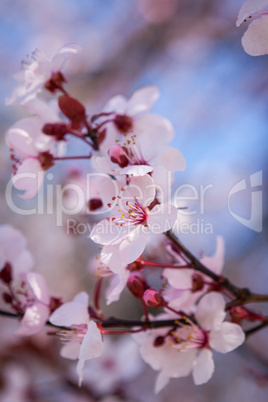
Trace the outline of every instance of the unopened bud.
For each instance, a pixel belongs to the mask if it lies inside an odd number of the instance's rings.
[[[58,141],[63,140],[65,135],[69,132],[68,127],[65,123],[49,123],[45,124],[42,130],[43,133],[50,136],[54,136]]]
[[[86,119],[86,112],[85,108],[80,102],[73,98],[68,96],[69,95],[63,95],[59,97],[58,101],[59,107],[63,114],[71,121],[72,125],[73,128],[76,129],[80,128],[81,124],[83,125],[85,123]]]
[[[142,298],[145,290],[145,284],[143,280],[136,276],[130,276],[127,283],[127,286],[130,292],[137,298]]]
[[[12,296],[8,293],[4,293],[3,292],[2,297],[5,303],[6,302],[7,304],[11,304],[13,300]]]
[[[0,272],[0,280],[1,280],[6,284],[10,284],[10,283],[12,280],[12,269],[11,265],[7,262],[3,268]]]
[[[128,263],[128,267],[129,271],[133,272],[137,271],[141,271],[143,268],[143,264],[139,261],[135,261],[133,262],[129,264]]]
[[[129,160],[126,153],[122,147],[118,145],[114,145],[109,149],[108,153],[110,158],[112,162],[117,164],[122,168],[128,166],[129,162]]]
[[[166,339],[162,336],[158,336],[154,341],[154,346],[157,347],[162,346],[164,344],[165,340]]]
[[[148,289],[144,292],[143,299],[144,301],[147,306],[152,307],[160,307],[163,303],[163,299],[159,292],[154,289]]]
[[[243,307],[239,306],[235,306],[231,308],[229,312],[231,316],[231,321],[238,324],[243,320],[248,317],[248,313],[247,312]]]
[[[101,199],[97,198],[93,198],[89,200],[88,205],[90,211],[94,211],[102,207],[103,205],[103,203]]]

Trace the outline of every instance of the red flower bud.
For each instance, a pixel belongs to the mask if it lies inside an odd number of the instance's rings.
[[[126,153],[122,147],[118,145],[114,145],[109,149],[108,153],[112,162],[117,164],[122,168],[128,166],[129,162],[129,160]]]
[[[203,277],[200,274],[196,273],[192,275],[192,292],[195,292],[203,289],[204,283]]]
[[[12,296],[8,293],[4,293],[3,292],[2,297],[5,303],[6,302],[7,304],[11,304],[13,300]]]
[[[68,132],[68,126],[64,123],[49,123],[45,124],[42,130],[43,133],[47,135],[53,136],[59,141],[64,139],[64,137]]]
[[[130,292],[137,298],[142,298],[145,290],[145,286],[146,286],[145,282],[137,276],[130,276],[127,283],[127,286]]]
[[[52,73],[51,78],[45,83],[44,88],[48,90],[50,92],[54,94],[56,91],[62,88],[63,83],[66,83],[67,81],[64,75],[59,71]]]
[[[147,306],[152,307],[161,307],[163,304],[163,299],[159,292],[154,289],[148,289],[144,292],[143,299],[144,301]]]
[[[86,112],[85,108],[80,102],[73,98],[68,96],[69,95],[63,95],[59,97],[58,101],[59,107],[63,114],[67,117],[68,117],[71,122],[74,129],[78,129],[83,125],[84,125],[86,118]]]
[[[10,284],[10,283],[12,280],[12,269],[11,265],[7,262],[4,266],[2,270],[0,272],[0,280],[1,280],[6,284]]]

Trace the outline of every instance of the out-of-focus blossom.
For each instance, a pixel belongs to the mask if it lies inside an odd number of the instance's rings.
[[[24,311],[24,315],[22,320],[20,326],[16,332],[18,335],[29,336],[38,333],[43,327],[48,319],[50,312],[50,297],[48,288],[45,280],[41,274],[32,272],[26,274],[22,289],[18,294],[20,298],[20,306]]]
[[[239,26],[243,21],[247,21],[249,19],[253,19],[244,35],[243,34],[242,43],[244,49],[249,55],[253,56],[257,56],[261,55],[268,54],[268,0],[247,0],[240,9],[237,20],[236,25]]]
[[[104,353],[98,358],[86,365],[84,372],[84,379],[86,383],[88,382],[98,393],[105,394],[114,390],[123,382],[132,380],[141,372],[143,365],[139,355],[139,350],[136,344],[130,336],[121,336],[116,342],[109,339],[109,337],[106,337],[104,343]]]
[[[244,332],[239,325],[227,322],[223,322],[226,315],[224,298],[219,293],[211,292],[203,297],[199,303],[195,315],[197,325],[188,319],[186,324],[173,331],[167,331],[167,329],[155,330],[144,333],[135,334],[134,337],[141,346],[140,350],[142,358],[154,369],[160,371],[156,384],[155,391],[158,392],[166,386],[170,378],[176,378],[188,376],[192,371],[195,384],[198,385],[205,383],[211,378],[214,371],[214,365],[211,349],[221,353],[227,353],[237,348],[244,342],[245,338]],[[164,314],[156,318],[165,319],[171,318],[170,314]]]
[[[14,169],[13,184],[15,188],[26,191],[20,198],[28,199],[32,198],[36,195],[42,184],[46,170],[53,166],[53,154],[55,145],[55,141],[50,137],[42,133],[42,129],[44,125],[44,119],[37,117],[30,117],[19,121],[8,130],[6,138],[9,146],[11,150],[14,163],[13,167]],[[52,113],[52,118],[55,116]]]
[[[50,61],[47,56],[42,52],[38,50],[34,51],[29,61],[22,64],[24,69],[17,77],[19,84],[5,103],[9,105],[14,104],[23,104],[34,98],[46,83],[50,79],[55,77],[63,67],[64,62],[66,61],[67,57],[80,51],[80,47],[74,44],[69,44],[59,48]]]
[[[151,204],[155,199],[156,191],[153,179],[148,174],[140,177],[133,177],[127,187],[122,189],[121,195],[118,198],[115,206],[111,211],[111,216],[103,220],[96,225],[91,232],[90,237],[94,242],[104,245],[101,255],[102,261],[112,269],[118,267],[118,258],[122,265],[126,265],[134,261],[144,252],[149,233],[162,233],[170,229],[173,225],[177,216],[177,212],[176,208],[168,204],[158,204],[149,209]]]
[[[103,343],[100,331],[99,331],[95,322],[90,319],[88,311],[88,304],[89,300],[88,296],[85,292],[81,292],[74,298],[72,302],[65,303],[53,312],[49,319],[51,323],[57,326],[69,327],[71,329],[62,330],[59,332],[59,336],[65,344],[61,350],[61,355],[62,357],[75,360],[78,359],[77,370],[79,378],[79,384],[81,385],[83,378],[83,370],[85,361],[100,356],[103,351]]]
[[[25,238],[20,231],[14,228],[10,225],[0,225],[0,271],[7,263],[11,265],[13,280],[18,277],[23,273],[30,271],[32,268],[34,263],[33,258],[29,251],[27,249],[27,242]]]

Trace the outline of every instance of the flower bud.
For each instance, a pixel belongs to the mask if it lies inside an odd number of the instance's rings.
[[[201,275],[197,273],[194,273],[192,277],[192,292],[195,292],[203,289],[204,283],[204,281]]]
[[[7,262],[4,266],[2,270],[0,272],[0,280],[1,280],[6,284],[10,284],[10,283],[12,280],[12,269],[11,265]]]
[[[2,297],[5,303],[6,302],[7,304],[11,304],[13,300],[12,296],[8,293],[4,293],[3,292]]]
[[[144,292],[143,299],[144,301],[147,306],[152,307],[160,307],[163,303],[163,299],[159,292],[154,289],[148,289]]]
[[[129,160],[126,153],[122,147],[118,145],[114,145],[109,149],[108,153],[110,158],[112,162],[117,164],[122,168],[128,166],[129,162]]]
[[[162,336],[158,336],[154,341],[154,346],[157,347],[162,346],[164,344],[165,340],[166,339]]]
[[[137,276],[130,276],[127,283],[127,286],[130,292],[137,298],[142,298],[144,293],[146,284],[145,283],[142,279]]]
[[[234,323],[240,324],[241,321],[247,318],[248,318],[248,314],[246,310],[243,307],[239,306],[235,306],[231,308],[229,312],[231,316],[231,321]]]
[[[50,136],[54,136],[58,141],[63,140],[65,135],[69,132],[68,127],[65,123],[49,123],[45,124],[42,130],[43,133]]]

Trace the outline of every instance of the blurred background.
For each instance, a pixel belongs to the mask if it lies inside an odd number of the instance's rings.
[[[0,0],[0,88],[2,101],[0,110],[1,138],[0,158],[1,178],[1,223],[9,223],[21,230],[28,240],[29,248],[36,261],[36,270],[43,273],[54,296],[63,296],[66,301],[71,299],[78,291],[92,289],[92,281],[87,272],[88,261],[95,253],[86,236],[71,236],[56,226],[54,215],[22,216],[10,211],[5,201],[5,188],[12,171],[4,135],[9,126],[26,114],[20,107],[5,106],[5,98],[9,96],[15,85],[13,77],[20,69],[20,63],[38,47],[51,57],[57,49],[68,42],[76,42],[84,51],[72,59],[66,71],[69,92],[86,105],[89,114],[98,113],[111,95],[122,94],[128,97],[134,90],[145,85],[156,84],[160,89],[161,95],[152,112],[165,116],[172,122],[176,133],[171,145],[180,148],[187,161],[186,172],[176,174],[174,190],[183,185],[188,185],[180,194],[191,197],[195,188],[198,196],[180,203],[196,213],[191,216],[192,227],[189,233],[180,233],[181,240],[197,255],[202,249],[208,256],[214,252],[216,235],[223,235],[226,246],[226,261],[224,274],[240,286],[248,286],[258,293],[268,293],[267,243],[267,147],[268,56],[252,57],[245,53],[240,40],[247,27],[247,22],[236,28],[235,21],[243,1],[185,0],[12,0]],[[152,394],[156,373],[146,366],[130,379],[119,381],[99,397],[93,398],[87,388],[79,390],[72,381],[57,377],[55,366],[56,347],[45,334],[29,339],[19,339],[10,335],[17,324],[6,318],[0,318],[1,331],[0,364],[0,401],[76,401],[99,400],[110,402],[119,400],[134,401],[174,401],[187,402],[253,400],[267,401],[268,383],[267,329],[256,334],[238,351],[226,356],[216,356],[216,369],[213,379],[206,385],[195,387],[191,378],[174,380],[156,397]],[[251,220],[251,200],[250,175],[258,172],[262,177],[262,186],[263,206],[257,204],[257,231],[240,223],[233,215]],[[124,303],[115,303],[107,312],[133,318],[136,312],[128,295],[123,295]],[[228,209],[228,195],[232,188],[244,178],[248,188],[233,195]],[[73,366],[63,359],[58,363],[62,371],[73,370]],[[64,164],[55,173],[59,182],[66,169]],[[34,201],[22,201],[26,208],[33,208]],[[202,191],[206,186],[205,201],[201,202]],[[257,305],[257,311],[265,311],[265,306]]]

